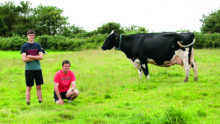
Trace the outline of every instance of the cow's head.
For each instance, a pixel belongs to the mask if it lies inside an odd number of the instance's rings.
[[[104,50],[110,50],[114,47],[118,47],[119,45],[119,39],[118,35],[114,32],[114,29],[109,35],[105,41],[104,42],[104,43],[101,48]]]

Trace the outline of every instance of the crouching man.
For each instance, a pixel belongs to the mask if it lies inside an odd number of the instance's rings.
[[[64,104],[64,103],[63,99],[67,99],[69,103],[70,102],[78,97],[79,93],[79,92],[76,88],[76,80],[75,76],[73,72],[69,70],[70,66],[70,61],[66,60],[65,59],[62,63],[62,69],[55,74],[54,79],[54,84],[55,82],[54,89],[54,98],[56,103],[59,104]],[[72,87],[70,87],[71,85],[72,83]]]

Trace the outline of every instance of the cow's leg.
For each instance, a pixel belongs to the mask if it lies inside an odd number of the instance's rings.
[[[198,66],[196,62],[195,63],[195,59],[192,64],[191,63],[194,73],[194,81],[198,81]]]
[[[140,60],[141,68],[142,69],[144,73],[148,80],[149,78],[150,80],[149,73],[148,66],[146,62],[146,60],[142,59],[144,60]]]
[[[143,74],[143,70],[140,68],[139,70],[138,68],[138,73],[140,78],[141,78]]]
[[[194,72],[194,80],[197,81],[198,81],[198,68],[197,64],[194,59],[194,51],[192,47],[192,49],[190,61],[190,63]]]
[[[189,75],[190,71],[190,67],[188,59],[189,59],[188,55],[189,51],[189,48],[186,48],[186,50],[182,52],[181,57],[182,58],[185,70],[185,77],[184,82],[188,82]]]
[[[141,78],[142,76],[142,72],[143,72],[141,68],[140,61],[139,59],[135,59],[134,63],[131,59],[129,59],[130,61],[134,66],[134,67],[138,69],[138,73]]]

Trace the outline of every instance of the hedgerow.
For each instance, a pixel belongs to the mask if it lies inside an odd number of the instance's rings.
[[[101,46],[102,42],[103,43],[107,36],[107,34],[97,34],[91,35],[85,34],[87,35],[79,35],[73,38],[70,38],[62,36],[54,36],[44,35],[36,37],[35,41],[39,43],[40,43],[43,48],[48,50],[65,51],[78,51],[84,49],[95,49]],[[195,32],[195,39],[194,48],[220,48],[220,33],[204,34],[205,33]],[[8,38],[4,38],[0,37],[0,50],[20,50],[22,45],[26,42],[27,42],[27,38],[26,37],[15,36]],[[89,35],[86,37],[84,36]]]
[[[220,33],[217,33],[207,34],[195,32],[194,35],[195,33],[195,42],[194,47],[197,48],[220,48]]]

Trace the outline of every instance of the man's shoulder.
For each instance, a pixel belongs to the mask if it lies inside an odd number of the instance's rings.
[[[24,47],[28,45],[28,42],[27,42],[23,44],[22,47]]]
[[[70,69],[68,73],[70,74],[68,75],[74,75],[74,74]]]
[[[34,42],[35,45],[39,45],[40,47],[40,43]]]
[[[62,70],[60,70],[56,72],[56,75],[60,75],[62,72]]]

